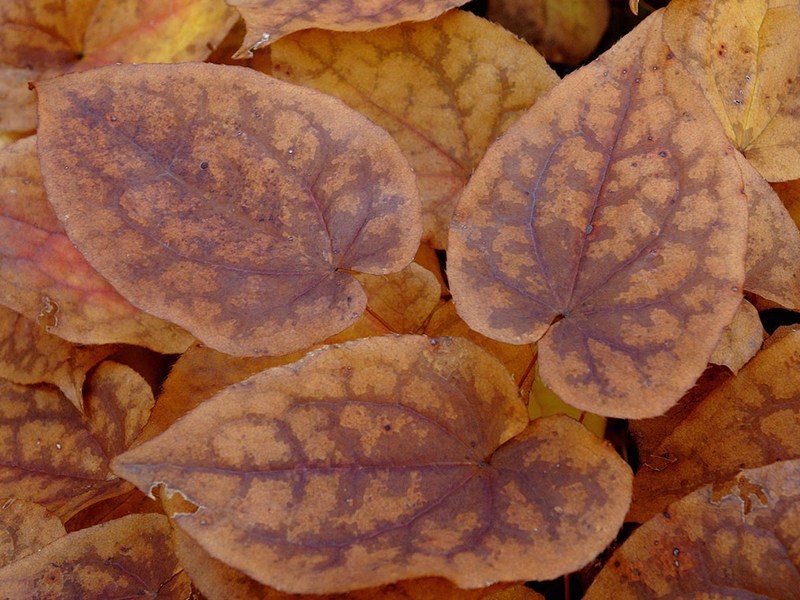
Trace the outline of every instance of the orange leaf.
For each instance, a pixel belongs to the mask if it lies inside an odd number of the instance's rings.
[[[25,387],[0,379],[0,395],[3,399],[3,415],[0,424],[0,456],[5,457],[0,470],[0,497],[11,496],[39,502],[65,521],[88,504],[125,492],[130,487],[112,476],[108,470],[108,460],[141,426],[144,417],[142,407],[152,406],[153,399],[148,387],[134,371],[125,366],[106,362],[90,378],[86,402],[87,416],[83,416],[57,391],[42,387]]]
[[[800,228],[800,179],[791,181],[775,183],[771,185],[783,203],[796,225]]]
[[[585,595],[585,600],[657,598],[777,598],[789,600],[795,598],[800,587],[800,554],[798,545],[800,528],[800,460],[792,460],[741,472],[730,480],[703,487],[672,504],[663,512],[642,525],[613,555]]]
[[[758,352],[766,335],[757,311],[751,303],[743,299],[739,309],[730,325],[724,329],[721,339],[709,360],[710,364],[725,365],[735,374]]]
[[[566,2],[562,0],[495,0],[488,4],[487,17],[527,40],[550,62],[577,65],[582,62],[594,52],[608,26],[611,13],[609,0],[573,0]]]
[[[118,294],[105,279],[90,267],[68,239],[46,199],[36,152],[36,136],[17,141],[0,152],[0,284],[0,302],[32,320],[36,320],[49,332],[76,343],[89,344],[124,343],[142,345],[164,353],[183,352],[192,341],[192,336],[176,326],[139,311]]]
[[[703,371],[724,327],[730,322],[741,300],[747,223],[746,206],[734,152],[709,107],[662,41],[660,12],[653,14],[598,60],[572,74],[541,99],[490,148],[461,197],[450,228],[449,277],[456,307],[469,326],[497,340],[518,344],[538,342],[542,381],[567,403],[600,415],[633,418],[660,415],[679,399]]]
[[[32,555],[0,569],[0,588],[6,598],[103,598],[166,597],[160,595],[161,590],[180,569],[171,547],[170,528],[167,518],[161,515],[133,515],[64,536]],[[184,599],[190,590],[184,589]]]
[[[11,310],[0,305],[0,370],[0,376],[16,383],[23,384],[49,383],[57,386],[79,411],[83,409],[83,387],[86,374],[91,368],[114,352],[114,346],[77,346],[45,332],[41,326]]]
[[[413,173],[391,137],[366,119],[327,95],[288,84],[247,69],[207,64],[108,67],[40,83],[40,160],[49,199],[69,235],[88,260],[126,298],[144,311],[179,324],[210,346],[230,354],[283,354],[299,350],[346,328],[362,314],[366,297],[357,281],[343,270],[382,274],[400,270],[412,260],[420,239],[420,209]]]
[[[172,515],[179,527],[201,544],[210,555],[272,587],[296,593],[332,593],[422,576],[442,575],[461,587],[483,587],[487,582],[556,577],[586,564],[614,537],[629,503],[630,470],[609,446],[566,417],[541,418],[524,430],[528,418],[512,381],[502,365],[471,343],[457,338],[432,339],[414,336],[386,336],[324,348],[291,365],[265,371],[217,394],[173,425],[167,432],[116,458],[113,469],[145,492],[160,484],[197,506],[197,511]]]
[[[287,37],[271,47],[273,75],[297,83],[301,83],[339,97],[391,133],[414,168],[418,179],[423,206],[424,238],[440,249],[447,246],[447,229],[457,197],[488,146],[542,94],[558,82],[558,77],[535,50],[500,27],[463,11],[452,11],[430,22],[404,24],[376,31],[354,34],[323,31],[307,31]]]
[[[66,530],[59,519],[39,504],[18,499],[13,498],[0,498],[0,568],[38,551],[43,547],[66,534]]]
[[[214,46],[221,41],[236,19],[236,14],[219,0],[125,0],[109,1],[87,0],[53,3],[48,0],[4,0],[0,5],[0,27],[4,33],[0,42],[0,131],[29,131],[36,127],[35,95],[28,90],[28,82],[50,77],[74,70],[80,70],[121,62],[173,62],[203,60]]]
[[[654,458],[643,457],[643,463],[634,480],[635,499],[629,518],[640,523],[664,509],[668,504],[704,484],[733,475],[743,468],[759,467],[780,460],[800,458],[800,439],[797,434],[800,423],[800,330],[781,336],[775,333],[766,346],[738,374],[710,393],[695,409],[653,452]]]
[[[800,35],[800,2],[769,0],[677,0],[670,3],[664,18],[665,37],[670,47],[689,70],[714,108],[729,137],[768,181],[782,181],[800,177],[800,150],[796,141],[800,138]]]
[[[252,56],[252,52],[269,44],[290,33],[311,28],[329,29],[336,31],[364,31],[408,21],[423,21],[432,19],[451,8],[464,4],[467,0],[419,0],[399,2],[395,0],[373,0],[357,3],[334,0],[225,0],[229,5],[235,7],[243,17],[247,26],[247,32],[241,48],[234,58],[247,58]]]

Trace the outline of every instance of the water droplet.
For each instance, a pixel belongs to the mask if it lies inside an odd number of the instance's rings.
[[[587,225],[585,229],[585,234],[588,235],[592,233],[593,229],[593,225],[591,223]]]
[[[739,292],[739,288],[737,286],[733,286],[731,289],[732,292],[737,293]]]
[[[745,77],[746,80],[749,81],[751,80],[751,76],[748,74],[746,74]]]
[[[666,157],[667,155],[667,153],[663,150],[658,153],[660,157]]]
[[[60,450],[61,448],[62,450],[62,445],[59,443],[55,443],[55,448]]]
[[[674,548],[672,552],[675,557],[677,557],[680,553],[680,551],[678,547]]]

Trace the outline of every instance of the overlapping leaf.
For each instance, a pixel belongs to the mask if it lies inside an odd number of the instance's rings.
[[[800,36],[795,35],[800,27],[800,3],[796,0],[753,0],[746,2],[735,0],[681,0],[671,2],[665,14],[665,36],[670,47],[681,61],[685,63],[713,106],[729,137],[768,181],[779,181],[800,178],[800,149],[796,141],[800,136]]]
[[[520,344],[538,341],[541,379],[568,404],[603,415],[639,418],[663,413],[682,396],[703,371],[724,327],[730,322],[741,300],[747,222],[746,205],[734,152],[706,102],[666,46],[661,35],[661,13],[655,13],[598,60],[576,72],[543,97],[490,148],[461,197],[450,228],[449,277],[456,307],[469,326],[497,340]]]
[[[112,2],[93,0],[54,3],[47,0],[6,0],[0,4],[0,26],[4,34],[0,39],[0,131],[29,131],[36,127],[35,95],[28,90],[28,82],[57,75],[66,72],[121,62],[172,62],[202,60],[224,36],[235,20],[236,14],[219,0],[172,0],[168,3],[149,0],[120,0]]]
[[[393,0],[374,0],[358,3],[333,0],[225,0],[228,4],[236,8],[242,16],[247,26],[246,36],[236,58],[250,57],[253,51],[269,44],[290,33],[310,28],[318,28],[339,31],[364,31],[408,21],[423,21],[432,19],[451,8],[464,4],[467,0],[411,0],[400,2]]]
[[[126,484],[112,477],[108,470],[108,461],[118,450],[125,446],[144,424],[144,407],[152,407],[153,397],[146,383],[130,368],[115,363],[102,363],[90,381],[86,402],[86,416],[82,415],[57,391],[51,388],[22,386],[0,379],[0,456],[0,496],[11,496],[38,502],[65,520],[82,508],[105,497],[126,491]]]
[[[728,366],[733,373],[737,373],[760,349],[766,335],[757,311],[753,305],[746,300],[742,300],[740,307],[731,323],[723,332],[722,336],[709,361],[713,364]]]
[[[163,483],[169,493],[183,495],[198,509],[174,515],[177,524],[216,558],[259,581],[288,592],[331,593],[421,576],[442,575],[462,587],[481,587],[487,582],[553,577],[584,565],[615,535],[627,507],[630,473],[614,451],[567,417],[542,418],[526,428],[527,416],[510,376],[497,361],[465,339],[401,336],[372,338],[319,350],[300,362],[266,371],[223,391],[174,424],[167,432],[116,458],[113,469],[145,491]]]
[[[741,469],[759,467],[780,460],[800,458],[800,444],[797,432],[800,425],[800,330],[781,334],[756,356],[737,375],[712,392],[651,454],[667,458],[661,461],[645,460],[634,481],[635,499],[628,519],[642,522],[664,509],[667,505],[700,486],[733,475]]]
[[[755,469],[747,469],[729,480],[706,486],[673,503],[663,512],[642,525],[614,554],[586,594],[586,600],[657,598],[770,598],[788,600],[795,598],[800,587],[800,513],[797,509],[800,498],[800,460],[790,460]]]
[[[38,552],[0,569],[0,588],[6,598],[132,598],[136,597],[185,598],[191,592],[188,580],[183,581],[182,595],[161,595],[180,569],[171,546],[169,519],[162,515],[145,515],[133,515],[64,536],[43,548]]]
[[[146,346],[160,352],[175,353],[184,351],[194,338],[176,326],[146,314],[134,307],[117,293],[106,280],[90,267],[68,239],[46,199],[36,154],[36,136],[18,141],[0,152],[0,303],[11,308],[32,320],[38,320],[46,331],[73,342],[84,344],[126,343]]]
[[[386,133],[333,98],[241,68],[203,64],[108,67],[45,82],[39,86],[40,106],[39,154],[48,197],[69,236],[87,259],[126,298],[141,309],[181,325],[211,347],[236,355],[290,353],[345,329],[362,314],[366,300],[359,283],[343,270],[382,274],[400,270],[412,260],[422,229],[414,176],[396,144]]]
[[[463,11],[452,11],[430,22],[412,23],[360,34],[346,34],[322,31],[307,31],[287,37],[271,47],[274,75],[336,95],[390,132],[400,145],[416,172],[423,204],[424,238],[440,249],[447,244],[447,229],[457,197],[488,146],[543,93],[558,83],[558,77],[535,50],[498,26]]]
[[[48,544],[65,535],[66,531],[62,523],[56,516],[37,503],[11,498],[0,499],[0,567],[6,566],[39,550]]]

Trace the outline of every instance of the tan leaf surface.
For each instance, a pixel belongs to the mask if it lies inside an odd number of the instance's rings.
[[[642,523],[672,502],[700,486],[733,475],[743,468],[754,468],[780,460],[800,458],[800,438],[797,434],[800,423],[800,331],[794,331],[762,349],[735,377],[728,380],[707,396],[698,406],[654,451],[653,455],[669,457],[660,463],[645,464],[638,472],[634,481],[634,500],[628,519]]]
[[[204,60],[214,46],[219,43],[236,20],[236,13],[219,0],[171,0],[167,2],[152,0],[118,0],[112,1],[84,0],[53,3],[49,0],[4,0],[0,5],[0,28],[4,34],[0,39],[0,131],[28,131],[36,128],[35,95],[28,88],[28,82],[51,77],[67,72],[122,62],[174,62]]]
[[[46,332],[42,326],[0,305],[0,377],[21,384],[49,383],[57,386],[77,409],[83,410],[83,385],[88,370],[115,351],[114,346],[78,346]]]
[[[446,579],[430,577],[399,582],[340,594],[321,595],[311,594],[294,594],[281,592],[260,583],[210,556],[201,546],[179,528],[174,529],[176,554],[195,585],[208,600],[425,600],[543,600],[539,594],[521,584],[495,584],[485,588],[470,590],[458,588]]]
[[[51,513],[44,507],[36,503],[13,498],[1,498],[0,503],[0,568],[29,555],[36,552],[48,544],[65,535],[66,531],[58,517]]]
[[[748,203],[748,237],[745,264],[746,271],[744,289],[791,309],[800,309],[800,231],[778,196],[766,181],[742,155],[736,154],[742,172]]]
[[[610,559],[585,596],[586,600],[661,598],[677,599],[702,598],[767,598],[789,600],[797,598],[800,581],[800,460],[791,460],[741,472],[729,480],[703,487],[677,501],[636,530]]]
[[[609,0],[572,0],[566,2],[562,0],[494,0],[488,4],[487,17],[530,42],[549,62],[576,65],[582,62],[594,52],[608,26],[611,14]]]
[[[440,284],[435,275],[413,261],[409,266],[397,273],[386,275],[373,275],[359,274],[355,275],[367,294],[367,310],[381,322],[390,331],[396,333],[420,333],[425,321],[439,302],[441,294]]]
[[[394,0],[369,0],[356,3],[332,0],[225,0],[229,5],[235,7],[246,21],[247,33],[236,58],[250,57],[253,51],[263,47],[292,32],[313,28],[352,32],[371,30],[408,21],[425,21],[436,17],[449,9],[464,4],[467,0],[405,0],[401,3]]]
[[[95,371],[89,381],[86,402],[86,415],[82,415],[55,389],[22,386],[0,379],[0,395],[3,399],[0,415],[0,456],[4,457],[0,466],[0,496],[12,496],[39,502],[65,521],[88,505],[108,497],[122,494],[130,489],[129,485],[113,477],[108,468],[108,459],[123,448],[144,422],[146,407],[153,405],[152,393],[144,380],[129,367],[106,362]]]
[[[321,31],[309,31],[290,36],[271,47],[274,76],[300,83],[339,97],[388,131],[397,141],[416,173],[423,205],[424,238],[438,248],[446,248],[447,229],[458,195],[488,146],[542,94],[558,83],[558,77],[535,50],[500,27],[469,13],[452,11],[430,22],[405,24],[381,30],[356,34]]]
[[[167,518],[162,515],[132,515],[87,529],[71,533],[53,542],[37,553],[0,569],[0,588],[6,598],[102,598],[169,597],[160,594],[161,589],[180,569],[172,547],[170,526]]]
[[[800,178],[800,148],[797,143],[800,133],[800,37],[796,34],[800,27],[800,2],[796,0],[677,0],[670,3],[664,18],[665,37],[671,49],[686,66],[713,106],[729,137],[768,181],[779,181]]]
[[[47,201],[36,154],[36,136],[19,141],[0,151],[0,302],[32,320],[39,320],[47,331],[72,342],[86,344],[125,343],[145,346],[164,353],[182,353],[194,339],[183,329],[139,311],[118,294],[85,260],[70,242]]]
[[[421,576],[443,576],[463,587],[483,587],[486,582],[549,578],[570,572],[592,559],[615,535],[628,504],[629,469],[611,448],[566,417],[542,418],[524,429],[528,418],[510,376],[495,359],[464,339],[385,336],[324,348],[293,364],[266,371],[222,391],[174,424],[166,433],[116,458],[113,469],[145,491],[161,483],[199,508],[173,516],[177,524],[213,556],[265,584],[292,593],[341,592]]]
[[[800,228],[800,179],[790,181],[773,183],[771,185],[780,198],[796,225]]]
[[[87,259],[124,297],[143,310],[181,325],[213,348],[235,355],[284,354],[300,350],[348,327],[363,313],[366,297],[359,284],[345,270],[382,274],[401,270],[413,259],[421,233],[420,209],[414,176],[399,148],[388,134],[334,98],[242,68],[207,64],[110,66],[41,83],[39,155],[49,199],[69,235]]]
[[[484,335],[513,344],[538,342],[541,378],[565,403],[605,416],[640,418],[662,414],[682,396],[703,371],[724,327],[731,321],[741,300],[747,224],[746,204],[733,150],[703,97],[665,45],[661,35],[661,12],[656,12],[596,61],[577,71],[543,97],[490,148],[461,196],[451,225],[447,272],[457,310],[468,324]]]
[[[723,331],[722,336],[709,361],[713,364],[728,366],[735,375],[760,349],[766,335],[757,311],[751,303],[743,299],[740,306],[732,322]]]

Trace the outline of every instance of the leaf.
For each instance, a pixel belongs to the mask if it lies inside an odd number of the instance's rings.
[[[800,308],[800,232],[778,196],[750,163],[737,153],[737,159],[742,172],[748,203],[748,236],[745,266],[746,271],[744,289],[786,307],[796,309]]]
[[[735,474],[742,469],[758,467],[780,460],[800,458],[797,429],[800,424],[800,331],[794,331],[762,349],[735,377],[725,382],[707,396],[695,409],[654,451],[653,455],[669,457],[664,461],[645,460],[634,480],[635,500],[629,515],[630,520],[642,522],[664,509],[667,505],[700,486]]]
[[[744,3],[734,0],[681,0],[670,3],[664,17],[664,30],[667,43],[701,87],[714,108],[729,137],[768,181],[779,181],[800,178],[800,151],[796,143],[800,134],[800,39],[796,34],[800,24],[800,5],[797,1],[755,0]]]
[[[796,225],[800,228],[800,179],[791,181],[774,183],[771,185],[783,203]]]
[[[0,568],[36,552],[51,542],[65,535],[66,531],[60,520],[41,505],[12,497],[1,499],[0,512]]]
[[[209,346],[233,355],[284,354],[302,349],[346,328],[362,314],[366,298],[358,283],[345,270],[382,274],[398,271],[412,260],[420,238],[419,204],[413,174],[393,140],[375,125],[330,97],[240,68],[207,64],[112,66],[45,82],[38,86],[40,101],[39,152],[48,197],[69,236],[87,259],[122,295],[144,311],[181,325]]]
[[[290,33],[311,28],[328,29],[338,31],[366,31],[407,21],[423,21],[432,19],[451,8],[464,4],[466,0],[419,0],[399,2],[392,0],[375,0],[368,3],[345,3],[335,0],[225,0],[230,5],[237,9],[247,24],[247,33],[240,49],[234,58],[248,58],[252,56],[252,52],[273,42]]]
[[[575,0],[568,2],[557,0],[496,0],[488,4],[487,18],[498,23],[530,42],[549,62],[578,65],[590,56],[596,48],[608,26],[611,13],[609,0]]]
[[[751,303],[743,299],[739,309],[730,325],[724,329],[722,336],[709,361],[711,364],[725,365],[735,374],[758,352],[766,335],[757,311]]]
[[[338,97],[388,131],[397,141],[416,173],[423,205],[424,239],[439,249],[447,246],[447,228],[458,196],[488,146],[542,94],[558,82],[558,77],[536,51],[499,26],[463,11],[451,11],[430,22],[404,24],[380,30],[360,33],[339,33],[315,30],[292,35],[271,46],[274,76],[310,86]]]
[[[0,25],[4,33],[0,41],[0,131],[28,131],[36,128],[35,97],[28,89],[28,82],[52,77],[67,72],[122,62],[172,62],[204,60],[214,46],[221,41],[236,19],[236,14],[219,0],[171,0],[167,2],[154,2],[150,0],[119,0],[114,2],[93,0],[53,3],[48,0],[5,0],[0,6]]]
[[[65,521],[89,504],[126,492],[130,487],[112,476],[108,469],[108,460],[142,424],[142,406],[152,406],[153,398],[149,388],[131,368],[105,362],[90,378],[86,402],[87,416],[83,416],[57,390],[41,387],[25,387],[0,379],[0,396],[3,400],[0,418],[0,497],[16,497],[40,503]]]
[[[69,534],[50,544],[37,553],[0,569],[0,587],[7,598],[131,598],[139,596],[159,597],[159,591],[180,569],[173,551],[171,551],[170,528],[167,518],[161,515],[130,515],[108,523]]]
[[[525,429],[527,415],[509,375],[498,362],[468,341],[456,338],[432,339],[414,336],[386,336],[324,348],[291,365],[265,371],[219,393],[174,424],[166,433],[114,459],[114,470],[145,492],[162,483],[170,493],[183,495],[198,510],[174,515],[175,522],[211,555],[264,584],[294,593],[334,593],[422,576],[443,576],[461,587],[482,587],[488,582],[554,577],[584,565],[614,537],[628,505],[629,469],[610,447],[567,418],[540,419]]]
[[[605,416],[640,418],[661,414],[677,401],[702,373],[724,327],[731,321],[741,299],[747,214],[734,152],[707,105],[661,39],[661,13],[654,13],[602,57],[571,75],[542,98],[489,149],[461,197],[451,224],[448,273],[456,308],[470,327],[494,339],[518,345],[538,341],[541,380],[568,404]]]
[[[470,590],[458,588],[445,579],[429,577],[405,581],[329,596],[284,593],[259,583],[236,570],[213,558],[186,534],[177,527],[174,532],[176,553],[181,563],[188,572],[194,584],[208,600],[371,600],[377,598],[384,600],[543,600],[542,596],[521,584],[495,584],[485,588]]]
[[[114,352],[115,346],[77,346],[45,332],[41,326],[11,310],[0,305],[0,370],[0,376],[16,383],[23,384],[49,383],[57,386],[79,411],[83,409],[83,387],[87,372],[99,362]]]
[[[586,593],[585,600],[657,598],[771,598],[788,600],[797,597],[800,563],[800,514],[797,509],[800,498],[800,461],[792,460],[741,472],[730,480],[703,487],[670,505],[668,509],[641,526],[614,554]]]
[[[192,341],[192,337],[180,328],[139,311],[118,294],[85,260],[70,242],[47,201],[36,154],[36,136],[18,141],[0,151],[0,302],[32,320],[37,320],[47,331],[72,342],[84,344],[124,343],[142,345],[164,353],[183,352]]]

